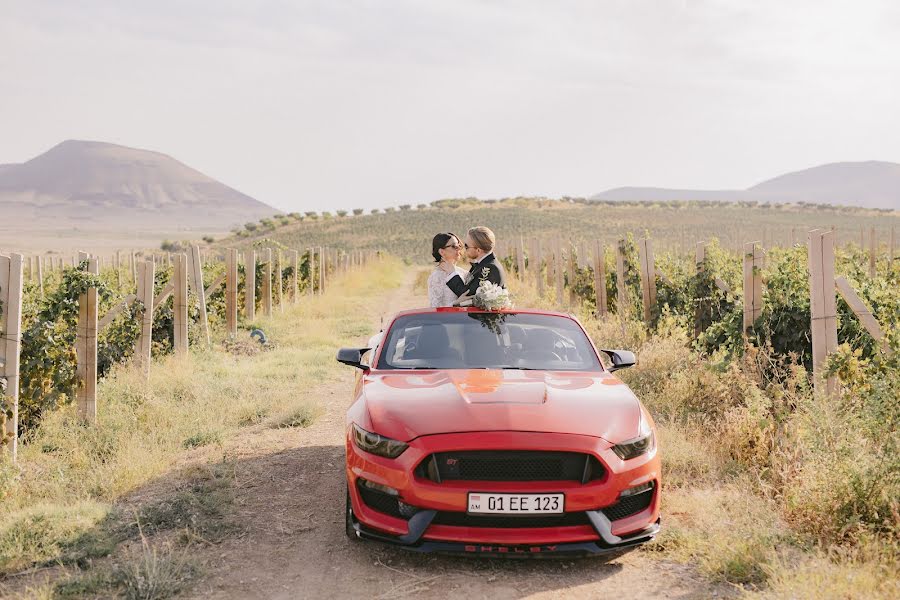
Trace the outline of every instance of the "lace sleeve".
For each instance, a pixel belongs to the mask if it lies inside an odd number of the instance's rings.
[[[446,274],[439,269],[435,269],[429,277],[428,282],[428,291],[429,303],[431,307],[439,307],[443,305],[443,291],[445,287],[445,282]]]

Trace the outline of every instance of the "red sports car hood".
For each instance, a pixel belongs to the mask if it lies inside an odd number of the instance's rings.
[[[627,386],[609,373],[558,372],[477,369],[462,370],[377,373],[364,376],[363,392],[374,431],[397,440],[408,441],[420,436],[443,433],[483,431],[530,431],[590,435],[616,443],[635,437],[638,433],[640,414],[639,402]]]

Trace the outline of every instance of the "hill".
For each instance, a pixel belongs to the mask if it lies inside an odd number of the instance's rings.
[[[690,190],[644,187],[626,187],[611,189],[592,196],[595,200],[662,201],[695,200],[738,201],[752,201],[766,203],[805,203],[868,208],[900,209],[900,164],[888,162],[868,161],[831,163],[778,176],[744,190]]]
[[[0,210],[18,215],[17,227],[28,229],[107,229],[111,227],[146,228],[201,228],[206,230],[223,229],[275,213],[274,209],[197,171],[164,154],[101,142],[69,140],[22,164],[0,165]]]
[[[690,250],[696,241],[718,237],[728,248],[737,248],[739,243],[756,240],[765,241],[766,245],[805,241],[808,229],[837,227],[839,243],[859,240],[860,230],[875,227],[881,240],[886,242],[891,227],[900,225],[900,212],[819,206],[777,205],[751,205],[746,203],[696,202],[664,202],[652,203],[564,201],[519,198],[493,202],[470,200],[446,200],[433,203],[429,207],[355,216],[308,216],[299,221],[287,216],[256,225],[254,231],[244,231],[239,237],[221,240],[227,246],[275,243],[298,249],[314,246],[331,246],[336,248],[379,249],[422,264],[429,261],[431,239],[436,233],[450,231],[462,236],[471,225],[486,225],[492,228],[500,240],[507,241],[523,236],[527,243],[531,239],[611,243],[628,232],[640,235],[648,234],[655,240],[657,248]]]

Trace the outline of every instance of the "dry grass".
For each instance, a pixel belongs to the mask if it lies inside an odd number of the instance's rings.
[[[852,404],[814,396],[801,369],[785,367],[786,378],[778,384],[760,378],[757,361],[769,360],[761,350],[751,351],[742,359],[729,362],[703,358],[690,350],[690,336],[676,321],[664,318],[656,331],[649,335],[642,323],[631,320],[620,321],[614,314],[601,321],[577,305],[575,311],[598,347],[631,349],[638,354],[638,365],[620,374],[651,412],[657,424],[663,471],[662,534],[642,551],[694,564],[709,578],[737,585],[748,595],[788,598],[898,598],[898,530],[896,455],[891,456],[889,440],[875,445],[866,432],[881,431],[891,435],[884,423],[872,422]],[[532,281],[523,283],[511,278],[511,286],[517,306],[557,309],[552,285],[540,299]]]
[[[0,511],[0,573],[10,573],[26,567],[59,559],[72,539],[100,525],[117,499],[167,472],[184,449],[224,445],[248,423],[263,423],[274,414],[273,425],[302,427],[311,423],[319,411],[304,390],[337,379],[342,367],[333,360],[336,347],[355,343],[370,330],[380,311],[379,295],[400,284],[402,270],[398,261],[387,260],[334,280],[325,295],[306,299],[269,319],[261,318],[251,325],[262,328],[278,349],[250,356],[230,354],[218,341],[210,350],[194,350],[186,357],[169,356],[153,364],[149,383],[131,368],[122,365],[100,383],[98,393],[98,422],[91,427],[80,424],[71,405],[45,417],[39,432],[20,446],[19,471],[6,464],[0,472],[0,492],[5,496]]]

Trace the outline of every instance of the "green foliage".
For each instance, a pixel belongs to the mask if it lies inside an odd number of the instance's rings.
[[[72,399],[79,383],[76,374],[75,342],[78,317],[78,297],[92,287],[97,289],[101,305],[111,297],[111,289],[100,277],[86,272],[86,263],[82,263],[79,269],[65,269],[61,283],[47,295],[37,312],[26,311],[23,315],[23,330],[20,363],[21,382],[19,404],[19,424],[20,434],[25,434],[37,424],[42,412]]]

